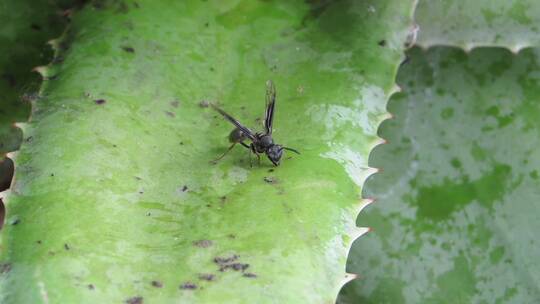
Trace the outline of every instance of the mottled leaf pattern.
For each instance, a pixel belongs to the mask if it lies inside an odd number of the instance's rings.
[[[355,242],[349,262],[350,271],[360,274],[362,278],[345,287],[341,303],[535,303],[540,301],[540,267],[537,262],[540,250],[536,231],[540,229],[539,179],[540,157],[540,120],[540,79],[537,73],[540,63],[540,52],[529,49],[516,56],[506,50],[493,48],[475,49],[468,55],[461,50],[449,48],[433,48],[426,52],[415,49],[410,53],[411,59],[400,71],[398,81],[404,92],[391,100],[389,110],[396,118],[383,123],[379,133],[390,142],[374,150],[371,164],[384,170],[366,182],[365,195],[379,199],[360,214],[359,225],[373,227],[373,231]]]

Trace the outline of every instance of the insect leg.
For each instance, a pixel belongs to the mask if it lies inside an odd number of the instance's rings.
[[[237,143],[233,143],[227,150],[227,151],[222,154],[221,156],[216,159],[211,161],[213,163],[218,163],[216,162],[223,158],[226,154],[232,150],[232,149],[236,144]]]
[[[252,168],[253,167],[251,154],[253,153],[259,157],[258,153],[256,151],[255,147],[253,143],[251,143],[249,147],[250,149],[249,157],[250,163],[250,168]]]

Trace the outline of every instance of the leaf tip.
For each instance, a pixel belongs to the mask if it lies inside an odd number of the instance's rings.
[[[40,74],[43,78],[46,78],[48,69],[47,66],[37,66],[32,69],[32,72],[36,72]]]
[[[17,157],[19,153],[19,151],[14,151],[6,153],[6,157],[10,159],[14,162]]]
[[[352,239],[352,243],[353,242],[360,237],[368,232],[369,232],[370,228],[368,227],[355,227],[355,229],[349,233]]]
[[[514,55],[516,55],[522,50],[525,48],[530,47],[524,44],[517,44],[508,48]]]
[[[397,84],[394,84],[390,91],[390,96],[396,93],[402,92],[402,88]]]
[[[343,277],[341,282],[341,286],[343,286],[354,280],[358,278],[358,276],[357,274],[349,273],[345,273],[344,277]]]
[[[54,50],[59,49],[60,43],[60,38],[57,38],[49,40],[48,39],[47,44],[50,45]]]
[[[374,202],[375,200],[371,198],[367,198],[360,200],[360,201],[358,209],[358,214],[366,207]]]
[[[20,129],[20,130],[24,132],[27,131],[28,123],[22,122],[16,122],[12,124],[14,125],[13,126]]]

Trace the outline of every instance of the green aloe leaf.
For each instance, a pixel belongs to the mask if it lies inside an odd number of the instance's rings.
[[[12,169],[10,162],[3,160],[3,154],[18,149],[21,138],[21,131],[13,126],[14,122],[27,120],[30,113],[30,106],[28,99],[37,91],[40,81],[39,74],[30,72],[33,67],[47,63],[51,60],[52,52],[51,47],[46,45],[46,41],[60,35],[65,23],[60,13],[61,7],[66,7],[68,3],[59,3],[59,1],[25,0],[16,1],[8,0],[0,0],[0,20],[2,20],[2,27],[0,31],[0,175],[0,190],[5,189],[5,185],[9,185]],[[26,101],[21,97],[26,94]]]
[[[515,56],[505,49],[489,48],[474,49],[469,56],[460,50],[440,47],[424,53],[418,49],[412,50],[410,63],[401,68],[397,80],[405,92],[390,101],[389,110],[396,118],[382,123],[380,134],[390,142],[374,150],[372,164],[385,170],[366,182],[365,195],[378,198],[377,202],[371,205],[360,215],[358,224],[372,226],[374,231],[359,239],[352,250],[349,267],[352,271],[362,274],[362,280],[355,281],[346,288],[341,303],[357,303],[361,299],[366,303],[536,303],[540,301],[540,267],[537,262],[540,251],[536,233],[540,228],[538,199],[540,155],[539,149],[540,81],[536,73],[540,65],[540,51],[528,49]]]
[[[540,2],[536,0],[477,0],[473,1],[467,0],[420,0],[415,15],[420,28],[417,44],[425,48],[435,45],[444,45],[459,46],[467,50],[480,46],[497,46],[506,47],[516,52],[525,47],[540,45]]]
[[[355,218],[361,205],[360,188],[368,173],[367,155],[378,140],[376,128],[385,115],[385,102],[394,89],[394,77],[411,24],[414,1],[313,1],[309,3],[286,1],[146,1],[96,1],[73,17],[72,27],[58,43],[64,62],[43,71],[46,80],[29,124],[23,127],[25,140],[16,159],[15,183],[7,202],[7,226],[2,233],[3,263],[2,295],[4,303],[142,303],[196,302],[297,303],[333,302],[346,277],[345,264],[350,244],[362,231],[355,227]],[[273,78],[278,90],[274,135],[277,142],[300,150],[302,155],[286,154],[279,168],[272,168],[267,159],[250,169],[247,150],[238,147],[216,165],[209,162],[228,148],[226,137],[232,127],[205,103],[214,101],[251,128],[259,127],[264,105],[264,83]]]
[[[20,131],[11,126],[14,122],[27,120],[30,107],[29,103],[21,100],[23,94],[31,94],[36,91],[40,82],[39,74],[30,72],[34,67],[47,63],[51,60],[52,50],[46,45],[47,41],[59,35],[66,24],[60,14],[62,8],[67,7],[67,1],[32,1],[26,0],[20,1],[0,0],[0,20],[2,20],[2,28],[0,32],[0,154],[18,149],[20,139]]]

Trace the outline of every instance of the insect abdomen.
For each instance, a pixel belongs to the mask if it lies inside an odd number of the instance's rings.
[[[243,132],[240,129],[236,128],[234,130],[233,129],[229,135],[229,141],[232,143],[237,143],[242,142],[247,139],[247,138]]]

